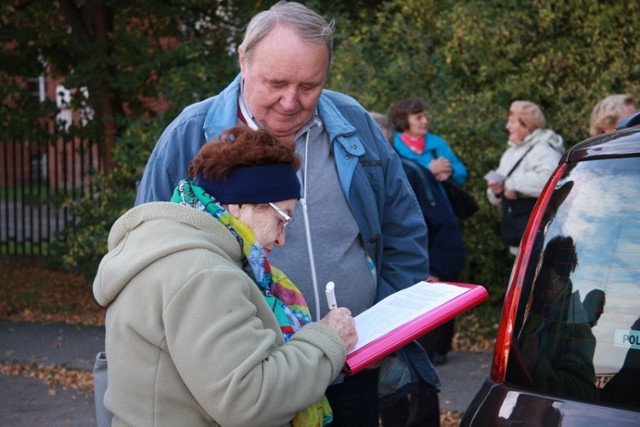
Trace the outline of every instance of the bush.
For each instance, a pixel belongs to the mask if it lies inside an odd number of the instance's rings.
[[[76,220],[75,224],[66,228],[57,238],[56,251],[59,256],[63,267],[81,274],[91,283],[101,259],[107,251],[107,242],[108,234],[115,220],[133,206],[138,182],[142,175],[146,162],[159,134],[166,124],[161,117],[150,121],[131,121],[127,124],[125,133],[119,140],[113,153],[114,167],[109,173],[96,175],[94,191],[87,192],[80,198],[66,200],[64,206],[68,208],[71,216]]]
[[[640,93],[640,48],[637,44],[640,28],[636,25],[640,10],[640,4],[618,1],[602,3],[584,0],[507,2],[423,0],[395,0],[384,3],[382,10],[363,13],[363,21],[339,28],[333,67],[328,87],[355,96],[367,109],[385,112],[392,103],[408,96],[419,96],[427,101],[431,131],[442,136],[466,164],[470,172],[468,187],[480,202],[481,210],[462,225],[468,250],[467,265],[462,279],[486,285],[495,303],[501,303],[513,260],[498,237],[499,213],[486,202],[483,174],[496,167],[506,142],[505,122],[509,105],[514,99],[526,99],[540,104],[547,118],[547,126],[563,136],[567,148],[587,137],[590,110],[598,100],[612,93]]]
[[[328,87],[355,96],[367,109],[385,112],[392,103],[407,96],[416,95],[428,101],[432,131],[444,137],[468,167],[471,175],[467,187],[480,203],[481,210],[462,224],[468,251],[467,265],[461,279],[486,285],[495,304],[501,303],[513,259],[498,238],[499,212],[486,201],[483,174],[496,166],[506,143],[505,121],[509,104],[516,99],[527,99],[542,105],[549,127],[562,135],[567,148],[587,137],[590,109],[598,100],[611,93],[640,93],[640,47],[636,44],[640,30],[636,23],[640,13],[640,2],[595,2],[586,0],[509,2],[425,0],[390,0],[377,7],[348,8],[338,21],[334,59]],[[114,220],[133,203],[135,188],[149,153],[167,121],[161,117],[149,122],[128,121],[122,128],[126,129],[118,140],[114,154],[115,170],[99,178],[99,191],[69,205],[78,219],[77,225],[62,237],[65,264],[92,276],[99,260],[106,250],[106,236]],[[178,108],[214,93],[225,85],[236,71],[233,57],[216,55],[221,49],[202,49],[215,39],[215,33],[205,31],[183,46],[188,55],[172,57],[159,75],[158,88]],[[173,118],[177,111],[170,111],[165,117]]]

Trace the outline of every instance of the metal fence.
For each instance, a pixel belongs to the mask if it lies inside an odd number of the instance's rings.
[[[46,256],[52,254],[52,243],[59,237],[59,233],[73,221],[68,208],[64,207],[64,201],[82,196],[86,191],[91,191],[94,185],[92,174],[99,166],[99,144],[78,140],[67,141],[59,140],[34,143],[16,140],[0,144],[0,255],[25,255]]]

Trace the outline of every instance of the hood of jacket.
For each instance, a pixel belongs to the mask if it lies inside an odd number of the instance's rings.
[[[131,280],[143,270],[173,253],[195,249],[203,249],[215,252],[237,264],[241,263],[241,249],[235,237],[218,221],[207,213],[188,207],[168,202],[153,202],[140,205],[128,211],[115,222],[108,237],[108,252],[101,261],[93,284],[94,297],[99,304],[105,307],[112,303]]]
[[[563,140],[561,136],[550,129],[539,128],[535,130],[526,136],[521,143],[517,144],[509,141],[510,146],[524,147],[528,147],[543,142],[549,144],[552,148],[561,153],[564,151]]]

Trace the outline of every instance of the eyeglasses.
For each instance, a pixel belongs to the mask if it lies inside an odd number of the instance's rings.
[[[285,212],[272,202],[269,202],[269,204],[279,215],[283,220],[282,224],[282,228],[283,232],[286,231],[286,227],[293,221],[293,217],[292,217]]]

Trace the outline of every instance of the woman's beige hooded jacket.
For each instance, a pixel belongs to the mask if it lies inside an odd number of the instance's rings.
[[[115,223],[109,235],[108,254],[103,258],[93,285],[94,295],[99,304],[106,307],[106,350],[109,366],[105,406],[114,413],[114,425],[149,426],[275,426],[288,425],[296,412],[319,400],[332,380],[338,375],[344,364],[346,349],[339,336],[320,323],[305,325],[286,345],[275,318],[255,283],[241,268],[241,252],[238,242],[227,229],[209,214],[176,204],[159,202],[140,205],[126,213]]]

